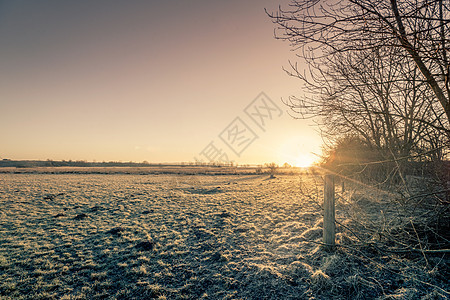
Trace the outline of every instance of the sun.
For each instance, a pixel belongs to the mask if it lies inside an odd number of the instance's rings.
[[[285,162],[283,163],[278,164],[281,166],[285,163],[289,164],[291,166],[301,168],[307,168],[312,166],[316,161],[315,157],[311,154],[297,154],[296,156],[292,155],[288,157],[285,156],[284,159],[279,160],[280,162],[283,161]]]
[[[308,144],[308,139],[300,136],[287,136],[283,143],[280,143],[276,152],[276,161],[281,162],[280,166],[286,163],[292,166],[303,168],[311,167],[315,163],[317,162],[317,157],[314,153],[318,151],[318,150]]]
[[[315,161],[313,156],[308,154],[300,154],[302,155],[298,155],[293,162],[292,165],[297,166],[295,167],[306,168],[312,166]]]

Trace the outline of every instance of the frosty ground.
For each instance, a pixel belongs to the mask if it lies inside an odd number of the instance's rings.
[[[284,175],[271,179],[266,175],[208,175],[64,174],[0,174],[0,299],[138,299],[147,298],[172,299],[444,299],[448,296],[448,258],[446,254],[429,256],[425,264],[421,254],[373,253],[373,249],[364,249],[350,232],[359,230],[352,226],[351,216],[356,210],[361,217],[368,216],[383,203],[368,203],[355,198],[356,192],[340,195],[337,200],[337,220],[346,227],[337,226],[337,251],[327,253],[320,244],[322,235],[321,176],[303,175]],[[315,197],[308,197],[301,186],[316,190]]]

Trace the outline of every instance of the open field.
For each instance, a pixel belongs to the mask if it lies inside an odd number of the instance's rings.
[[[9,174],[123,174],[146,175],[175,174],[178,175],[252,175],[264,173],[268,173],[269,171],[268,167],[256,166],[224,166],[180,165],[151,165],[153,166],[141,167],[75,167],[71,166],[65,167],[0,167],[0,174],[4,173]],[[301,174],[306,173],[306,169],[295,167],[283,168],[281,167],[276,169],[278,173],[289,174]]]
[[[0,299],[138,299],[147,298],[170,299],[419,299],[444,299],[449,296],[449,264],[448,254],[428,256],[425,262],[421,254],[374,253],[372,249],[358,247],[356,238],[341,226],[337,228],[337,241],[339,246],[335,252],[326,252],[321,248],[322,226],[320,198],[306,197],[299,189],[301,184],[312,189],[321,189],[319,176],[282,175],[270,180],[267,175],[224,175],[220,176],[176,174],[142,175],[127,174],[0,174]],[[351,216],[357,214],[362,217],[376,218],[380,208],[390,212],[383,202],[364,201],[355,193],[346,192],[337,202],[337,220],[353,230]]]

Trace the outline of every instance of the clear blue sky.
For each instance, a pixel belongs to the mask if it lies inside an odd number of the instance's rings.
[[[306,159],[310,152],[320,152],[321,139],[308,121],[291,119],[280,99],[293,94],[301,95],[300,82],[287,76],[282,69],[294,55],[287,44],[273,38],[274,26],[264,12],[264,7],[273,12],[283,1],[136,1],[97,0],[93,1],[44,0],[36,1],[0,1],[0,157],[15,159],[38,159],[107,160],[165,162],[193,161],[210,142],[238,163],[293,162]],[[258,136],[237,156],[219,136],[237,116]],[[284,113],[267,119],[264,128],[259,127],[243,111],[261,92],[265,92]]]

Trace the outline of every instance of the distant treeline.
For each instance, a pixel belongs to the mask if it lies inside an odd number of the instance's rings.
[[[49,160],[45,161],[31,160],[12,160],[4,159],[0,161],[0,173],[25,174],[137,174],[141,175],[158,174],[200,175],[259,175],[270,174],[272,178],[274,175],[315,174],[316,170],[314,168],[304,169],[290,166],[286,164],[281,167],[273,163],[262,165],[240,165],[238,166],[234,163],[224,164],[215,162],[211,163],[197,162],[166,163],[130,162],[98,162],[76,161],[55,161]]]
[[[176,167],[188,167],[186,166],[195,167],[237,167],[239,166],[234,162],[227,163],[217,162],[190,162],[168,163],[151,163],[146,161],[140,162],[131,162],[133,161],[125,162],[114,161],[102,162],[91,162],[84,160],[60,160],[62,161],[48,160],[44,161],[38,160],[20,160],[0,159],[0,168],[5,167],[25,168],[48,167]],[[265,165],[256,165],[242,164],[238,167],[250,168],[263,168]],[[292,167],[286,164],[282,167]]]
[[[81,160],[77,161],[67,160],[58,161],[48,160],[44,161],[34,160],[14,160],[4,159],[0,161],[0,167],[9,167],[24,168],[47,167],[140,167],[163,166],[168,166],[171,164],[153,164],[146,162],[118,162],[114,161],[104,162],[90,162]]]

